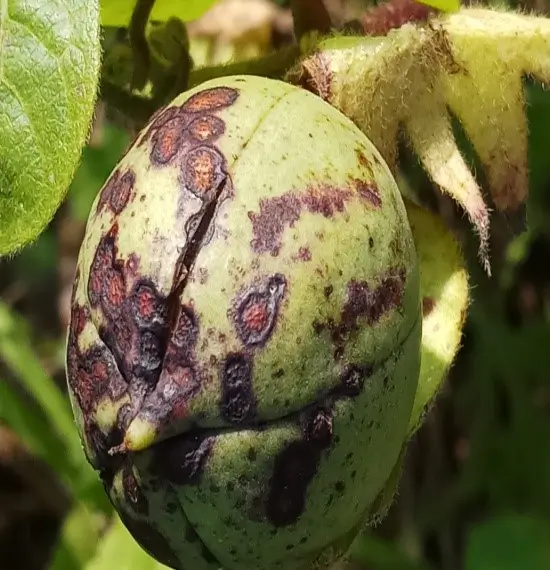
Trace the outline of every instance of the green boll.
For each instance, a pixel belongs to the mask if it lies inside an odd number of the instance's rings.
[[[418,265],[412,235],[399,190],[380,154],[351,121],[312,93],[279,81],[245,75],[210,81],[181,95],[154,116],[116,167],[93,206],[79,258],[73,296],[67,362],[71,400],[88,459],[97,470],[125,525],[144,549],[166,565],[183,570],[302,569],[343,553],[362,525],[390,475],[404,443],[419,375],[421,324]]]

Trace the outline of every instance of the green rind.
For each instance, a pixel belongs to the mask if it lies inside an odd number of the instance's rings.
[[[178,301],[197,315],[196,366],[201,372],[201,388],[185,401],[185,414],[174,418],[171,408],[147,408],[126,429],[124,445],[137,452],[123,459],[132,472],[129,492],[120,470],[110,474],[84,429],[85,419],[96,421],[104,435],[116,426],[117,413],[129,399],[95,401],[86,418],[75,409],[92,463],[103,468],[113,501],[137,540],[163,562],[162,553],[142,540],[134,523],[144,521],[163,536],[181,568],[210,568],[213,559],[231,570],[305,567],[319,557],[325,548],[356,528],[383,487],[402,449],[417,387],[421,331],[418,262],[407,216],[398,188],[377,151],[349,120],[314,95],[278,81],[252,77],[233,77],[209,82],[177,98],[169,108],[181,105],[193,95],[207,88],[226,87],[239,90],[238,100],[215,115],[224,122],[225,132],[214,145],[225,158],[233,192],[218,204],[212,221],[214,236],[199,249]],[[108,322],[101,308],[92,308],[88,292],[90,270],[98,245],[116,220],[118,226],[116,260],[127,267],[134,254],[139,257],[139,274],[153,282],[162,295],[171,293],[178,257],[191,244],[185,225],[191,215],[201,212],[202,202],[178,183],[179,162],[160,167],[149,162],[151,143],[146,130],[122,160],[116,172],[132,171],[136,178],[129,203],[117,216],[95,201],[81,252],[73,305],[89,308],[91,315],[76,341],[81,352],[100,343],[97,331]],[[330,410],[330,442],[321,454],[311,480],[303,485],[305,504],[295,521],[278,525],[266,515],[265,506],[277,455],[303,436],[298,413],[319,406]],[[274,328],[263,346],[242,346],[230,313],[241,290],[276,274],[284,275],[286,286]],[[256,402],[255,416],[245,424],[232,424],[221,412],[222,390],[220,367],[226,354],[240,351],[253,356],[252,388]],[[175,484],[158,472],[165,458],[158,455],[158,441],[192,430],[207,430],[215,442],[205,461],[191,481]],[[370,369],[363,390],[354,396],[338,395],[348,364]],[[252,223],[267,212],[266,203],[285,203],[292,202],[269,216],[266,222],[280,226],[267,232],[268,249],[254,246],[262,237]],[[359,284],[372,306],[366,313],[351,296],[351,284]],[[137,492],[145,498],[146,512],[131,507]],[[143,410],[154,401],[155,391],[144,399]],[[395,279],[391,288],[385,281]]]
[[[420,321],[399,351],[371,377],[369,388],[355,400],[341,400],[334,409],[333,440],[338,440],[323,455],[314,478],[307,488],[304,511],[295,524],[277,528],[262,516],[262,502],[267,495],[275,457],[293,440],[298,441],[301,436],[295,422],[287,421],[274,422],[264,431],[245,430],[222,432],[217,436],[212,455],[199,484],[172,488],[186,518],[190,521],[202,541],[223,567],[233,570],[248,570],[253,567],[268,570],[309,568],[311,563],[335,539],[361,526],[365,514],[384,484],[399,454],[406,431],[408,411],[413,400],[420,361],[415,349],[419,343],[421,326]],[[184,561],[188,545],[180,540],[171,544]],[[173,524],[161,518],[164,535],[173,535]],[[145,472],[155,467],[138,458],[135,464]],[[249,458],[250,449],[258,451],[253,462]],[[181,567],[190,570],[194,567],[190,564]]]

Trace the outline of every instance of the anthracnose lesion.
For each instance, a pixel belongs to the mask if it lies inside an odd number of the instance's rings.
[[[227,355],[222,365],[221,374],[221,387],[220,412],[223,419],[233,424],[245,424],[254,420],[256,416],[257,403],[253,388],[252,380],[253,374],[253,366],[252,357],[245,352],[235,352]]]
[[[289,526],[297,521],[305,509],[306,494],[308,486],[316,475],[323,452],[331,445],[333,426],[333,415],[330,407],[316,407],[302,414],[301,421],[301,438],[291,442],[278,453],[274,460],[272,476],[269,481],[265,507],[265,512],[267,520],[276,527]]]
[[[151,450],[151,458],[149,468],[153,476],[158,477],[175,485],[194,485],[200,483],[205,468],[213,450],[215,442],[215,436],[202,433],[195,433],[189,432],[155,444]]]
[[[287,281],[284,275],[278,273],[270,276],[257,283],[247,286],[234,300],[228,312],[241,342],[247,347],[263,347],[272,335],[280,310],[280,304],[287,290]]]

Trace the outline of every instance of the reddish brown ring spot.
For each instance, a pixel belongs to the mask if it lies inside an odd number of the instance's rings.
[[[231,310],[234,323],[238,336],[243,344],[250,347],[264,346],[274,329],[279,311],[279,305],[285,293],[287,284],[284,275],[276,274],[267,279],[263,284],[250,287],[235,301]]]
[[[184,135],[185,121],[184,117],[176,116],[162,125],[152,137],[153,144],[150,155],[151,161],[157,165],[165,165],[174,159],[181,147]]]
[[[225,162],[223,157],[215,148],[204,145],[190,151],[187,155],[184,168],[182,175],[184,184],[193,194],[205,200],[210,200],[213,196],[220,185],[227,177],[225,170]]]
[[[231,106],[236,100],[239,92],[235,89],[227,87],[216,87],[203,90],[191,96],[181,107],[184,112],[191,113],[198,113],[209,112],[222,109]]]
[[[195,141],[199,143],[212,143],[224,133],[225,129],[225,123],[217,117],[211,115],[207,115],[196,118],[189,126],[188,130],[190,137]]]

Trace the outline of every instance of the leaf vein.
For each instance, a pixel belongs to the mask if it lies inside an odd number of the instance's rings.
[[[4,77],[0,75],[0,84],[4,85],[12,94],[18,103],[25,117],[30,128],[35,142],[35,146],[42,160],[42,165],[44,162],[44,158],[48,155],[44,151],[44,149],[41,144],[41,140],[38,134],[38,132],[27,110],[24,102],[24,98],[22,98],[16,88]]]
[[[71,45],[69,44],[64,47],[62,52],[59,56],[49,47],[45,40],[39,37],[28,24],[17,19],[12,16],[9,21],[20,26],[36,39],[36,40],[54,60],[63,83],[65,100],[67,101],[69,94],[68,82],[62,64],[65,54],[71,49]],[[80,52],[81,50],[77,47]]]

